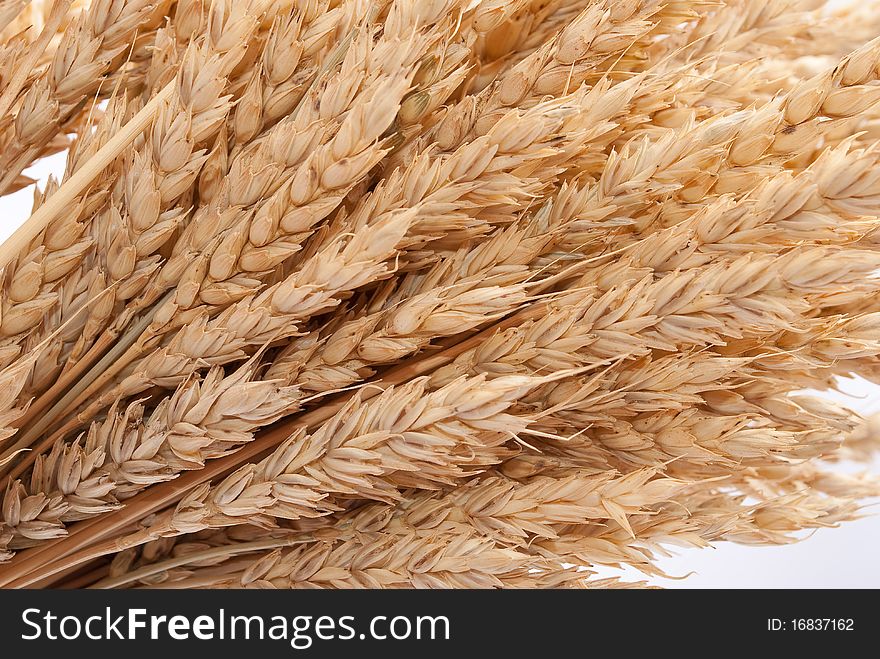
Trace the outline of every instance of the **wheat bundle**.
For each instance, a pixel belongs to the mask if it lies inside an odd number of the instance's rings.
[[[875,15],[811,0],[658,2],[651,0],[118,0],[34,2],[0,1],[0,196],[31,184],[23,170],[47,154],[67,149],[67,171],[35,194],[33,215],[0,247],[0,586],[132,587],[625,587],[606,570],[629,565],[651,576],[668,544],[701,547],[718,542],[780,544],[857,517],[880,483],[834,471],[838,459],[871,461],[879,442],[874,424],[811,390],[833,390],[842,375],[880,382],[880,26]]]

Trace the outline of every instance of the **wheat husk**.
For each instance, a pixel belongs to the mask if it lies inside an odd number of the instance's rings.
[[[594,577],[593,569],[631,566],[654,578],[670,545],[705,547],[715,543],[782,544],[859,516],[861,503],[878,492],[875,480],[838,474],[827,466],[844,458],[868,461],[877,449],[875,425],[810,390],[834,390],[841,376],[880,381],[878,329],[878,23],[862,12],[797,1],[705,3],[405,0],[277,3],[114,3],[134,13],[110,32],[107,55],[89,79],[57,89],[57,64],[86,40],[106,3],[57,3],[52,13],[13,2],[0,3],[0,101],[17,119],[0,127],[2,188],[29,184],[20,171],[42,154],[70,147],[66,176],[35,195],[35,214],[0,252],[4,266],[0,348],[1,584],[119,587],[622,587],[628,584]],[[36,133],[27,120],[48,111]]]

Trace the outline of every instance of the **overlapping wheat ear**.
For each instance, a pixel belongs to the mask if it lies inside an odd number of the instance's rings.
[[[654,576],[666,545],[781,544],[858,516],[862,502],[880,492],[876,480],[839,475],[829,464],[839,459],[871,460],[878,445],[876,424],[806,389],[833,389],[840,375],[880,382],[880,182],[879,177],[880,23],[856,9],[830,9],[812,0],[681,2],[578,0],[94,0],[51,3],[0,1],[0,191],[5,194],[32,182],[22,171],[45,154],[68,148],[66,174],[35,194],[34,213],[0,248],[0,585],[103,587],[639,587],[595,575],[626,564]]]

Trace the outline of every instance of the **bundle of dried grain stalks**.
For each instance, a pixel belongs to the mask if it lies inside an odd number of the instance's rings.
[[[862,500],[878,493],[876,480],[839,476],[827,464],[842,457],[869,460],[877,443],[855,413],[803,391],[833,388],[839,375],[880,376],[880,21],[875,9],[833,12],[812,0],[532,0],[3,0],[0,4],[0,192],[5,195],[31,183],[23,170],[46,154],[68,149],[66,174],[35,195],[33,216],[0,248],[0,478],[0,586],[199,587],[555,587],[628,585],[592,576],[592,566],[634,566],[650,576],[665,545],[705,546],[712,542],[783,543],[858,515]]]

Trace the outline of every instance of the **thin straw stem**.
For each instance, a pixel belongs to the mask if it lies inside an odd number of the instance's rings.
[[[298,427],[312,428],[331,418],[357,394],[366,401],[378,395],[389,386],[398,385],[448,364],[461,354],[478,345],[491,334],[539,317],[546,313],[548,305],[543,303],[523,310],[460,343],[434,355],[417,357],[392,369],[379,379],[356,391],[336,398],[324,405],[301,415],[291,417],[266,430],[263,434],[231,455],[208,462],[202,469],[184,473],[174,480],[159,484],[134,496],[119,510],[73,526],[65,538],[20,552],[8,563],[0,580],[0,587],[26,587],[46,577],[119,549],[118,543],[112,541],[102,546],[94,546],[125,527],[153,513],[176,503],[195,487],[230,473],[242,464],[257,461],[270,453]]]
[[[64,581],[56,586],[56,588],[67,590],[81,589],[87,587],[108,576],[110,569],[111,561],[105,561],[93,569],[84,572]]]
[[[155,117],[161,106],[171,95],[175,87],[176,81],[172,80],[159,92],[100,149],[78,170],[4,242],[0,246],[0,269],[5,268],[60,214],[69,208],[74,201],[92,182],[132,141],[146,129]]]
[[[91,384],[95,384],[97,390],[117,372],[112,367],[119,362],[125,361],[120,358],[131,349],[137,339],[152,320],[152,313],[147,313],[120,339],[115,342],[110,349],[88,372],[73,383],[73,387],[45,414],[41,416],[39,421],[29,428],[14,445],[0,456],[0,464],[5,459],[29,447],[45,430],[49,428],[54,420],[70,409],[75,409],[83,398],[83,392],[88,392],[92,390]],[[13,479],[25,471],[41,453],[51,447],[60,432],[62,434],[77,426],[77,419],[73,418],[58,431],[46,438],[9,471],[9,479]],[[49,399],[44,399],[44,405]]]

